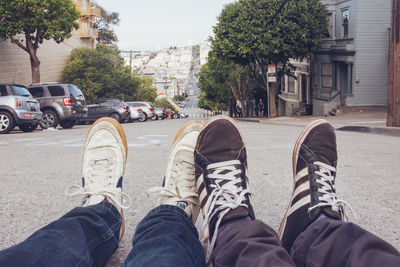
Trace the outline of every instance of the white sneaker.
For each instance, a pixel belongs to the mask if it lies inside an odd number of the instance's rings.
[[[66,194],[70,196],[81,195],[85,195],[82,206],[87,206],[99,204],[103,201],[107,201],[113,204],[120,212],[123,219],[123,223],[121,228],[120,239],[122,238],[124,231],[124,218],[123,209],[129,207],[131,203],[131,199],[126,193],[122,192],[122,181],[126,165],[127,153],[127,143],[124,131],[120,124],[114,119],[104,117],[97,120],[90,128],[85,141],[82,154],[82,186],[74,185],[70,187],[66,190]],[[123,204],[123,199],[127,200],[127,205]]]
[[[199,212],[199,203],[194,174],[195,169],[194,164],[194,151],[198,135],[204,125],[204,121],[190,121],[183,126],[178,132],[174,140],[170,150],[169,159],[166,170],[166,174],[161,187],[154,187],[149,190],[149,193],[158,197],[158,205],[170,205],[177,206],[183,209],[190,218],[195,222]]]

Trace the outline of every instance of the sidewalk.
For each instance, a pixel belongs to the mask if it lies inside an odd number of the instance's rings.
[[[241,121],[256,122],[265,124],[282,125],[300,127],[304,127],[314,120],[321,119],[326,119],[334,126],[336,130],[360,132],[387,135],[400,137],[400,127],[387,127],[386,124],[387,112],[383,111],[376,111],[372,110],[368,111],[364,110],[358,110],[360,111],[349,112],[345,114],[341,114],[336,116],[321,117],[307,116],[285,117],[270,118],[235,118],[236,120]]]

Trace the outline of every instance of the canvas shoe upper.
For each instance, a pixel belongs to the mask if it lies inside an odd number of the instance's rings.
[[[130,198],[126,193],[122,192],[122,185],[123,177],[126,165],[127,153],[127,143],[124,131],[120,124],[116,120],[109,118],[100,118],[90,128],[85,141],[82,154],[82,186],[74,185],[66,189],[66,194],[71,196],[80,195],[84,195],[82,206],[96,205],[103,201],[107,201],[113,204],[120,212],[123,218],[123,209],[129,207],[131,202]],[[124,231],[124,223],[123,223],[120,235],[121,239]],[[127,204],[123,204],[123,200],[127,200]]]
[[[281,223],[278,234],[282,241],[284,247],[289,251],[298,235],[321,214],[323,214],[331,218],[340,220],[345,219],[344,207],[349,205],[342,200],[337,199],[335,185],[336,167],[337,159],[336,138],[334,129],[328,121],[321,119],[310,123],[303,131],[298,138],[294,147],[292,160],[293,168],[293,179],[294,185],[291,200]]]
[[[155,195],[158,199],[158,205],[170,205],[177,206],[183,209],[195,224],[199,211],[199,207],[197,190],[195,185],[194,170],[194,150],[198,135],[204,124],[204,121],[190,121],[183,126],[178,132],[172,144],[169,155],[169,159],[167,164],[166,173],[161,187],[154,187],[149,190],[149,195]]]
[[[247,168],[247,158],[245,146],[241,135],[238,128],[233,120],[226,116],[217,116],[210,119],[203,128],[199,135],[196,146],[195,155],[195,167],[196,185],[198,190],[200,205],[204,219],[203,223],[200,230],[200,238],[203,242],[206,249],[206,260],[208,263],[216,240],[218,229],[221,223],[234,219],[249,216],[254,220],[255,216],[250,199],[250,193],[246,174]]]

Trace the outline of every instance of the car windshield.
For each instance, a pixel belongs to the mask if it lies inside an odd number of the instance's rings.
[[[83,94],[79,88],[74,85],[72,85],[68,84],[67,87],[69,91],[70,95],[76,97],[83,96]]]
[[[27,89],[23,87],[17,86],[11,86],[12,90],[14,95],[19,96],[23,96],[27,97],[31,96],[31,95]]]

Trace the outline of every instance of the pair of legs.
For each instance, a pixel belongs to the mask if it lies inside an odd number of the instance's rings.
[[[235,123],[229,117],[219,116],[211,119],[206,123],[196,121],[190,122],[179,130],[171,148],[165,177],[161,187],[150,189],[158,198],[158,204],[137,226],[131,251],[122,266],[203,266],[210,262],[215,266],[375,266],[400,266],[400,255],[391,245],[353,224],[344,222],[344,202],[336,198],[334,185],[337,159],[335,135],[329,123],[323,120],[313,122],[301,134],[295,145],[293,159],[294,188],[289,206],[281,224],[278,235],[272,228],[255,218],[248,185],[246,151],[242,137]],[[76,186],[67,191],[71,195],[83,194],[85,198],[81,207],[76,208],[58,220],[39,230],[22,243],[0,252],[0,266],[104,266],[117,248],[124,229],[123,209],[128,208],[129,196],[122,192],[122,179],[125,168],[127,148],[125,135],[120,125],[111,119],[100,119],[90,128],[84,147],[82,175],[82,186]],[[194,224],[201,209],[203,217],[203,223],[200,229],[201,244]]]

